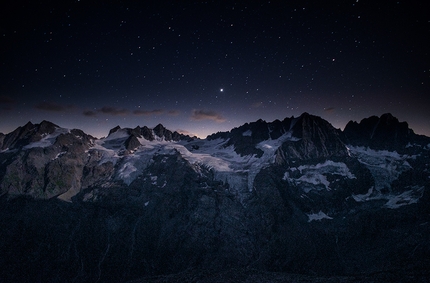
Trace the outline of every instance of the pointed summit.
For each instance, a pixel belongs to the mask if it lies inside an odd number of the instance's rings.
[[[163,138],[167,141],[171,141],[172,139],[172,133],[171,131],[166,129],[162,124],[158,124],[153,130],[156,136],[160,137],[158,138]]]
[[[141,133],[142,137],[146,139],[147,140],[152,141],[154,140],[154,136],[152,131],[146,126],[143,126],[141,129]]]
[[[45,120],[38,124],[34,124],[29,122],[22,127],[19,127],[12,132],[8,134],[4,137],[3,143],[1,149],[11,148],[18,148],[26,145],[32,142],[41,140],[44,135],[52,134],[58,126],[51,122]]]
[[[342,157],[348,154],[345,146],[340,137],[340,130],[335,129],[330,123],[320,117],[309,114],[305,112],[300,117],[291,120],[291,126],[292,134],[295,139],[285,142],[278,151],[276,159],[278,163],[288,162],[288,160],[292,158],[305,159],[310,159],[336,157]]]
[[[59,128],[59,126],[51,122],[44,120],[39,124],[37,126],[37,133],[42,134],[50,134],[54,132],[56,128]]]
[[[110,135],[116,132],[122,128],[118,125],[117,126],[113,128],[109,131],[109,135]]]
[[[130,150],[134,150],[140,146],[141,146],[141,144],[137,138],[136,136],[132,135],[125,141],[125,148],[130,151]]]

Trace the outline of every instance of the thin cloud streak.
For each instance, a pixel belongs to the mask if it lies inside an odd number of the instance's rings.
[[[181,112],[178,110],[170,110],[169,112],[168,110],[168,115],[172,116],[176,116],[180,115]]]
[[[148,110],[142,110],[138,109],[133,111],[133,114],[137,116],[145,116],[160,115],[164,114],[164,110],[160,109]]]
[[[99,113],[103,114],[115,116],[128,116],[132,115],[137,116],[157,116],[166,114],[172,116],[177,116],[181,113],[180,112],[179,110],[171,110],[167,112],[163,109],[159,109],[147,110],[139,109],[132,111],[129,110],[124,108],[120,108],[109,106],[104,106],[103,108],[91,110],[87,109],[82,112],[83,115],[89,117],[94,117],[98,116]]]
[[[333,113],[335,110],[335,108],[333,107],[327,107],[329,108],[324,108],[324,112],[329,113]]]
[[[125,116],[129,114],[129,111],[126,109],[122,109],[114,107],[109,106],[105,106],[98,110],[98,112],[99,112],[110,115],[115,116]]]
[[[89,117],[93,117],[97,116],[97,112],[90,110],[84,110],[83,113],[83,115]]]
[[[61,112],[71,108],[73,107],[70,105],[62,105],[55,102],[41,102],[35,106],[36,109],[44,111],[55,112]]]
[[[0,95],[0,104],[14,104],[16,101],[13,99],[11,97],[2,95],[1,97]]]
[[[226,119],[221,115],[220,114],[213,111],[199,110],[193,110],[192,114],[190,118],[192,121],[196,121],[211,120],[218,123],[221,123],[226,121]]]
[[[263,102],[256,102],[251,104],[251,108],[258,108],[263,106]]]

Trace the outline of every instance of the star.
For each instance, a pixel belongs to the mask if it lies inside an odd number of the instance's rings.
[[[30,119],[35,122],[49,120],[58,125],[75,127],[71,121],[81,120],[86,132],[103,136],[107,128],[116,126],[127,116],[127,126],[134,127],[161,123],[171,130],[187,127],[198,127],[207,122],[212,128],[197,134],[202,136],[260,119],[271,121],[301,114],[295,106],[286,113],[286,102],[301,105],[299,109],[315,115],[327,115],[331,112],[321,112],[320,100],[337,109],[336,113],[340,118],[338,127],[343,127],[350,119],[359,121],[365,117],[389,112],[407,121],[416,132],[429,135],[430,97],[423,94],[430,92],[430,69],[420,67],[426,66],[430,45],[422,39],[423,32],[427,31],[428,16],[418,3],[411,3],[386,6],[376,3],[369,5],[352,0],[359,10],[343,4],[341,11],[329,17],[323,16],[332,13],[331,7],[322,5],[292,8],[292,4],[263,5],[237,4],[232,11],[224,10],[221,23],[217,4],[212,1],[190,1],[195,4],[155,4],[148,10],[144,3],[131,5],[138,13],[131,12],[121,3],[109,5],[95,15],[89,2],[78,9],[68,1],[58,1],[50,5],[37,6],[37,11],[23,9],[18,3],[11,18],[17,23],[4,28],[0,35],[2,42],[8,52],[0,52],[0,72],[2,76],[2,88],[0,96],[0,132],[8,132]],[[195,107],[207,111],[223,111],[223,116],[236,118],[213,124],[213,120],[190,121],[188,115]],[[74,10],[66,24],[61,17],[38,18],[44,14],[45,9],[65,11]],[[63,105],[66,116],[61,112],[33,108],[44,101]],[[247,111],[248,107],[241,107],[246,100],[251,106],[254,101],[270,101],[257,111]],[[210,98],[204,107],[185,102],[203,94]],[[148,20],[156,13],[164,26],[163,30],[148,25]],[[102,130],[95,122],[94,114],[101,120],[109,118]],[[104,113],[96,110],[108,106],[114,109],[126,111]],[[90,18],[99,23],[94,30],[85,28]],[[200,27],[193,29],[188,19],[194,16]],[[388,32],[376,34],[368,30],[369,26]],[[171,9],[177,11],[177,18],[168,21]],[[401,47],[392,49],[393,39],[403,43]],[[255,14],[262,16],[257,27],[253,25]],[[20,46],[35,46],[22,55]],[[386,17],[382,20],[374,9],[384,11]],[[178,113],[173,120],[167,113],[174,109]],[[354,105],[355,117],[350,116],[349,105]],[[152,110],[164,110],[166,115],[158,115]],[[111,13],[117,14],[117,19],[111,24]],[[142,110],[139,115],[133,114],[133,108]],[[221,108],[224,103],[231,103],[231,108]],[[96,108],[95,112],[88,112],[86,108]],[[15,103],[6,102],[16,96]],[[28,14],[35,15],[29,23]],[[121,45],[116,42],[117,36],[121,38]],[[145,103],[141,108],[136,108],[136,104]],[[52,46],[46,47],[44,41],[48,41]],[[363,22],[356,22],[359,14]],[[316,44],[307,44],[311,38]],[[394,99],[388,106],[387,99]],[[400,16],[403,24],[397,24]],[[59,27],[70,24],[67,29]],[[99,46],[106,47],[102,53]],[[69,111],[71,103],[75,110]],[[19,113],[28,113],[23,118]],[[396,34],[395,39],[388,34]],[[142,114],[147,119],[142,122]],[[121,23],[121,34],[118,29]]]

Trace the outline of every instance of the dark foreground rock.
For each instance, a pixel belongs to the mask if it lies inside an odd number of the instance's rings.
[[[238,282],[424,282],[429,278],[430,254],[430,228],[427,205],[414,205],[401,210],[380,211],[371,208],[367,211],[353,212],[341,219],[307,222],[296,218],[294,209],[290,212],[283,208],[282,203],[238,209],[240,205],[231,201],[230,197],[204,192],[183,191],[171,196],[164,195],[148,204],[138,202],[128,206],[112,203],[68,203],[57,200],[34,200],[23,198],[1,201],[0,222],[0,277],[4,282]]]
[[[430,274],[400,274],[396,271],[388,272],[383,272],[371,274],[363,274],[347,276],[316,276],[300,274],[293,274],[277,272],[268,272],[252,269],[231,269],[226,271],[218,272],[209,271],[189,270],[176,274],[149,277],[131,281],[127,283],[172,283],[189,282],[212,283],[240,283],[244,282],[251,283],[366,283],[371,282],[375,283],[392,282],[428,282]]]

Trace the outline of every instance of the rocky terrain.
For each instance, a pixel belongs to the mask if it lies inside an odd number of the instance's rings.
[[[113,128],[106,138],[97,139],[77,129],[65,129],[46,121],[36,124],[28,123],[12,132],[0,135],[0,276],[4,282],[283,282],[386,282],[428,282],[430,274],[430,137],[416,135],[407,125],[389,114],[348,123],[342,132],[321,118],[305,113],[300,116],[269,122],[261,120],[243,125],[228,132],[219,132],[201,140],[170,131],[160,124],[155,127]]]

